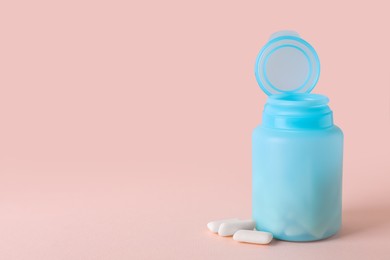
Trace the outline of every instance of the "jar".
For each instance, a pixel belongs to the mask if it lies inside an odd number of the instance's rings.
[[[340,128],[333,124],[333,114],[328,105],[329,100],[326,96],[317,94],[310,94],[319,77],[319,62],[318,57],[313,48],[296,33],[288,32],[280,32],[274,35],[258,56],[255,72],[260,86],[269,95],[263,111],[262,122],[254,131],[252,137],[252,161],[253,165],[252,194],[252,212],[253,218],[256,222],[256,229],[270,232],[278,239],[292,241],[310,241],[324,239],[337,233],[341,225],[342,189],[343,134]]]

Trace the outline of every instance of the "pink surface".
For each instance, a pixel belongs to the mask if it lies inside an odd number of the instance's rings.
[[[390,196],[389,137],[390,129],[389,17],[387,1],[304,1],[237,1],[233,3],[225,1],[138,1],[39,1],[1,1],[0,9],[0,259],[240,259],[390,259]],[[221,238],[207,231],[205,223],[214,219],[232,217],[248,218],[251,214],[251,131],[260,122],[265,96],[257,86],[253,71],[256,55],[271,33],[281,29],[295,29],[316,48],[322,63],[322,74],[314,92],[329,95],[335,115],[335,121],[345,132],[345,153],[343,207],[343,228],[340,234],[328,240],[311,243],[294,243],[275,241],[268,247],[237,243],[230,238]]]

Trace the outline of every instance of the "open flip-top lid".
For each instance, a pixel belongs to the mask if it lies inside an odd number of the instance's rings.
[[[315,86],[319,78],[320,70],[320,63],[317,53],[311,45],[300,37],[298,33],[291,31],[282,31],[272,34],[267,44],[263,47],[258,55],[255,66],[255,75],[258,83],[263,90],[268,95],[294,93],[309,93]]]

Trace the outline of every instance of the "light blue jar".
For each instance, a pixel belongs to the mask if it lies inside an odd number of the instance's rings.
[[[318,80],[319,74],[319,61],[315,50],[295,32],[278,32],[272,36],[269,42],[262,49],[257,59],[255,73],[260,86],[269,96],[263,112],[262,124],[255,129],[252,136],[253,162],[252,213],[258,230],[271,232],[275,238],[290,241],[310,241],[324,239],[337,233],[341,225],[343,135],[342,130],[333,124],[333,114],[328,105],[328,98],[322,95],[308,93],[314,88]]]

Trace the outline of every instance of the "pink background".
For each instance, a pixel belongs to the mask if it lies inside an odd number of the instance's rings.
[[[0,2],[0,259],[283,259],[390,259],[390,169],[389,165],[390,101],[390,66],[389,5],[384,1],[156,1],[15,1]],[[271,33],[281,29],[295,29],[316,48],[322,62],[322,74],[314,92],[329,95],[335,115],[335,121],[345,132],[343,228],[340,234],[328,240],[311,243],[294,243],[275,241],[268,247],[237,243],[230,238],[221,238],[207,231],[206,224],[210,220],[229,217],[250,218],[251,212],[251,131],[261,121],[261,111],[266,98],[257,85],[253,71],[256,55]]]

